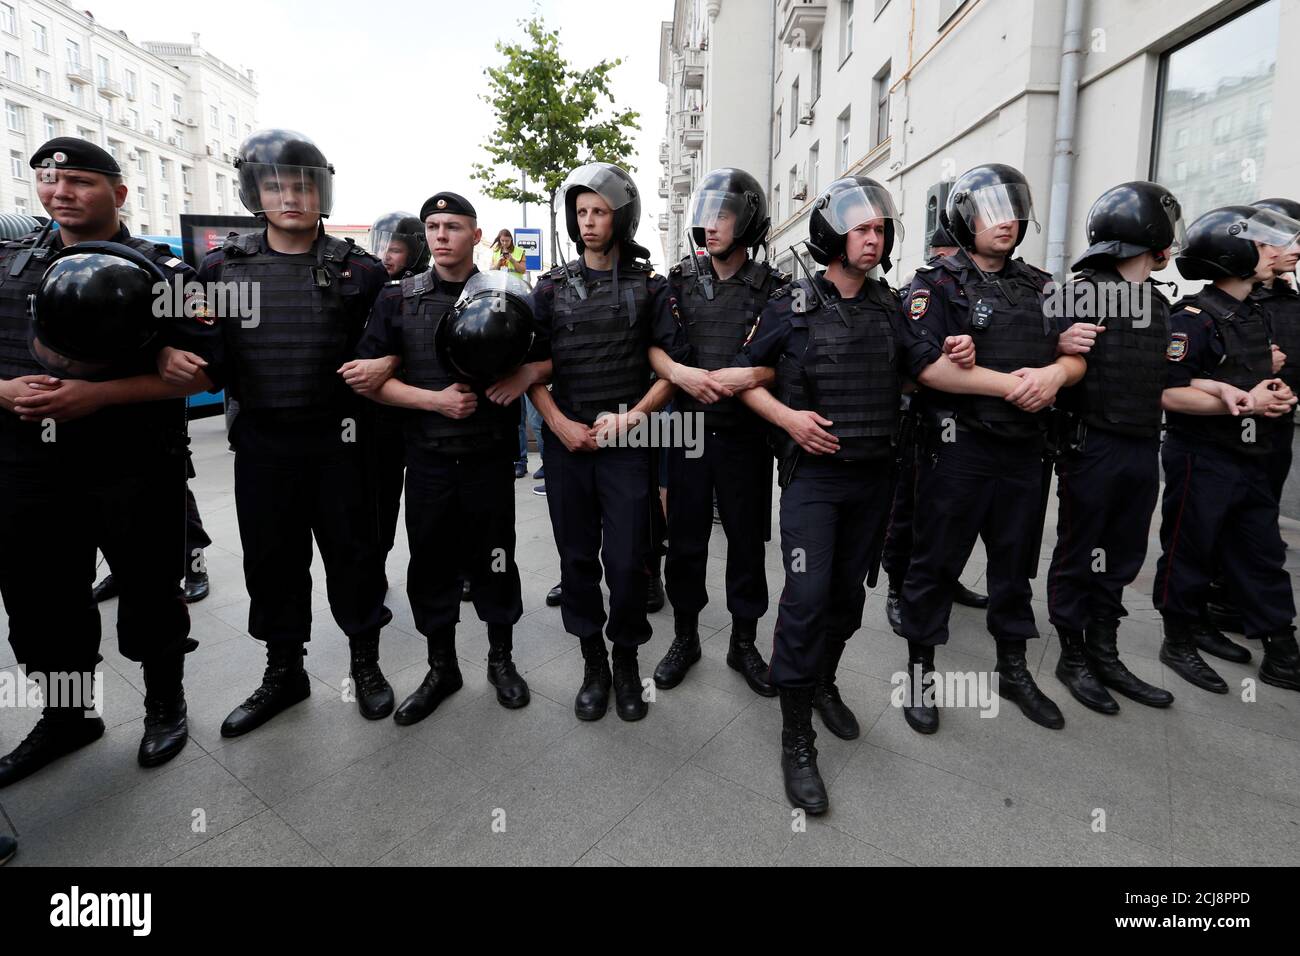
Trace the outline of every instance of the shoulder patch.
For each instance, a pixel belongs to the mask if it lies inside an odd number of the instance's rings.
[[[917,289],[912,293],[909,308],[909,315],[912,320],[917,320],[923,317],[928,310],[930,303],[930,293],[928,289]]]
[[[1177,332],[1173,332],[1167,347],[1166,356],[1168,360],[1176,362],[1180,361],[1185,357],[1188,345],[1188,337],[1187,333]]]
[[[1183,310],[1192,314],[1201,314],[1203,310],[1198,307],[1187,305],[1183,307]]]
[[[770,300],[776,300],[784,297],[790,293],[790,288],[788,284],[774,290],[769,297]]]

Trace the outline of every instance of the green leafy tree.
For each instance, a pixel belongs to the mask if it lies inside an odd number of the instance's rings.
[[[540,17],[520,21],[527,38],[521,43],[496,42],[495,49],[505,58],[500,66],[484,69],[491,92],[480,97],[494,108],[498,126],[484,145],[491,162],[474,164],[472,178],[484,182],[484,193],[499,200],[549,205],[551,230],[551,264],[557,263],[556,232],[556,201],[558,190],[571,168],[598,160],[631,168],[626,161],[633,149],[627,133],[640,129],[638,111],[616,111],[608,76],[623,60],[602,61],[587,69],[574,68],[560,53],[558,31],[548,30]],[[518,170],[525,174],[530,188],[525,190],[517,175]]]

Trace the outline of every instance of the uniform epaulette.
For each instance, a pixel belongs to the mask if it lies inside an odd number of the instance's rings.
[[[1046,270],[1026,262],[1023,258],[1018,258],[1013,261],[1036,273],[1043,278],[1050,281],[1054,276]]]
[[[673,279],[679,278],[685,273],[682,266],[680,263],[674,266],[669,270],[669,274]]]
[[[776,300],[784,297],[790,294],[790,284],[786,283],[771,292],[769,296],[769,300]]]

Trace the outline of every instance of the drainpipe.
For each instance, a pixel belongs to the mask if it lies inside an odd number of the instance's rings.
[[[1077,95],[1084,54],[1083,41],[1083,26],[1086,4],[1085,0],[1067,0],[1063,35],[1049,216],[1046,268],[1059,283],[1066,279],[1066,253],[1070,198],[1075,154],[1074,141],[1077,113]]]

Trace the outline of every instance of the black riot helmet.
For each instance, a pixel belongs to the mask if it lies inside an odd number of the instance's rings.
[[[938,212],[936,226],[928,241],[927,252],[943,247],[956,247],[957,244],[949,232],[945,211],[941,209]]]
[[[241,145],[234,161],[239,178],[239,193],[241,201],[248,210],[259,217],[268,212],[278,212],[293,209],[328,217],[331,211],[334,168],[313,141],[301,133],[284,129],[265,129],[252,133]]]
[[[133,373],[154,342],[160,323],[153,313],[158,283],[167,283],[166,277],[154,263],[134,248],[115,242],[95,241],[74,244],[61,251],[48,267],[36,292],[31,296],[30,352],[44,368],[57,377],[102,381]]]
[[[1003,164],[984,164],[968,170],[955,180],[948,196],[945,210],[950,231],[957,244],[968,251],[973,250],[975,235],[1001,224],[1016,221],[1020,223],[1016,246],[1024,240],[1029,222],[1033,222],[1037,230],[1041,228],[1034,216],[1031,192],[1025,176],[1016,168]]]
[[[440,324],[436,346],[443,363],[471,384],[486,385],[510,374],[523,364],[533,341],[533,316],[530,291],[526,283],[516,275],[499,270],[471,275],[453,310]]]
[[[1300,221],[1300,202],[1291,199],[1281,198],[1272,198],[1260,200],[1251,204],[1254,208],[1268,210],[1293,220]]]
[[[421,273],[428,268],[429,254],[423,222],[412,213],[398,211],[385,214],[376,219],[370,230],[368,244],[370,251],[388,267],[386,253],[395,246],[406,251],[405,265],[395,273],[390,273],[393,278]]]
[[[1088,214],[1086,229],[1090,246],[1071,266],[1075,269],[1084,269],[1096,259],[1127,259],[1149,251],[1158,255],[1170,249],[1169,255],[1177,255],[1185,245],[1186,235],[1179,202],[1169,190],[1155,182],[1135,181],[1116,186],[1103,193],[1093,204]]]
[[[726,259],[736,248],[743,247],[756,254],[758,248],[765,243],[770,224],[765,193],[755,177],[741,169],[727,167],[711,171],[702,178],[692,198],[689,222],[695,247],[706,248],[706,231],[725,219],[730,217],[733,227],[733,242],[716,256]]]
[[[1231,205],[1215,209],[1200,216],[1188,227],[1186,244],[1176,260],[1177,269],[1183,277],[1192,280],[1212,280],[1228,278],[1248,279],[1253,276],[1259,264],[1259,251],[1255,243],[1278,246],[1289,246],[1300,234],[1300,222],[1269,209],[1243,205]]]
[[[846,237],[850,231],[863,223],[878,219],[884,220],[885,240],[879,266],[886,273],[891,267],[890,255],[896,240],[903,236],[903,227],[892,198],[886,189],[876,181],[862,176],[849,176],[834,181],[815,200],[809,222],[808,248],[814,259],[821,265],[826,265],[835,259],[843,259]]]
[[[594,162],[578,167],[569,173],[561,187],[561,193],[569,237],[581,252],[585,247],[581,237],[577,216],[576,203],[578,196],[586,192],[594,192],[608,204],[613,213],[612,245],[626,245],[635,252],[648,258],[649,252],[635,243],[634,239],[641,213],[641,204],[638,190],[630,175],[618,165],[601,162]]]

